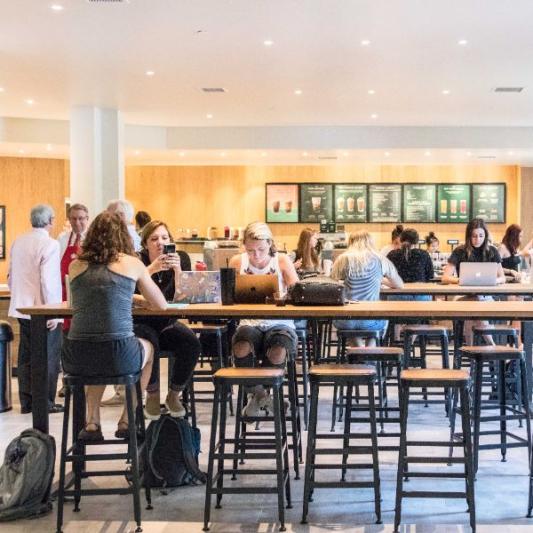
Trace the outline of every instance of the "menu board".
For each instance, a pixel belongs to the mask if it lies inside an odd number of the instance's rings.
[[[366,185],[358,184],[335,184],[334,191],[334,210],[336,222],[353,223],[363,223],[367,222],[367,190]]]
[[[437,190],[437,221],[440,223],[467,223],[470,219],[471,193],[470,185],[466,184],[439,184]]]
[[[418,184],[407,184],[403,186],[403,221],[415,223],[436,223],[436,185]]]
[[[369,222],[401,222],[401,214],[402,186],[398,184],[376,184],[369,186]]]
[[[312,184],[300,184],[300,221],[306,223],[317,223],[322,220],[333,221],[333,184],[326,184],[314,183]]]
[[[505,223],[505,214],[506,192],[505,184],[501,183],[497,184],[476,184],[472,185],[472,218],[483,218],[488,222]]]
[[[266,183],[266,223],[287,223],[298,222],[299,212],[298,184]]]

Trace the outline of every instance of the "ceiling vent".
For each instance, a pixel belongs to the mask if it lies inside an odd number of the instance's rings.
[[[496,159],[496,156],[494,155],[481,155],[476,158],[478,159]]]
[[[317,159],[322,160],[336,160],[339,158],[336,156],[318,156]]]
[[[95,3],[118,3],[129,4],[130,2],[130,0],[86,0],[86,2],[90,4]]]
[[[524,89],[524,87],[496,87],[493,92],[500,93],[521,93]]]
[[[205,87],[201,89],[201,90],[206,93],[225,93],[226,91],[226,89],[221,87]]]

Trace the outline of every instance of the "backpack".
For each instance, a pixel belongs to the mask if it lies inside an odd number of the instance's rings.
[[[201,437],[199,429],[191,426],[185,418],[175,418],[168,415],[164,415],[157,420],[150,423],[146,431],[146,438],[143,444],[146,448],[147,454],[147,464],[145,464],[145,455],[141,453],[141,469],[144,486],[148,483],[150,487],[159,487],[163,488],[202,484],[206,483],[206,475],[198,468],[198,456],[200,452],[200,445]]]
[[[0,469],[0,521],[6,521],[37,516],[51,511],[50,490],[54,475],[55,456],[56,452],[54,438],[35,429],[27,429],[9,443],[5,453],[4,461]]]

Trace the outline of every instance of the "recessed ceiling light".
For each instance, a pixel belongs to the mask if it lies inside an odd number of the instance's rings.
[[[180,153],[179,151],[179,156],[182,157],[186,156],[185,155],[185,152],[181,151]]]
[[[303,91],[300,89],[295,89],[294,92],[295,95],[301,95]]]
[[[345,151],[344,153],[343,151],[343,156],[346,157],[348,157],[350,155],[349,152]]]
[[[208,119],[212,119],[213,117],[213,115],[209,113],[207,115],[206,113],[206,118]]]
[[[442,92],[443,95],[448,95],[450,94],[450,90],[446,89],[443,89]]]
[[[267,153],[265,152],[261,152],[261,157],[266,157],[267,155]]]
[[[378,118],[378,114],[375,113],[371,115],[371,119],[376,119]]]
[[[307,157],[309,155],[308,152],[303,152],[302,155],[303,157]]]
[[[48,151],[52,151],[52,146],[51,144],[47,144],[46,149]]]
[[[514,155],[514,152],[513,151],[509,151],[508,150],[507,155],[510,156]]]
[[[137,156],[141,154],[141,151],[139,150],[135,150],[134,152],[134,156],[135,155]]]
[[[64,8],[62,5],[58,4],[52,4],[50,7],[50,9],[56,12],[59,12],[65,9]]]
[[[19,149],[18,152],[19,154],[23,154],[26,152],[22,149]]]
[[[148,70],[145,72],[146,76],[151,77],[153,77],[155,75],[155,71],[151,70]]]
[[[264,46],[269,47],[273,45],[275,43],[271,40],[267,40],[269,39],[263,41]]]
[[[371,43],[371,41],[366,39],[364,40],[362,40],[361,43],[362,46],[369,46]]]
[[[222,157],[226,157],[226,152],[221,152],[220,155]]]
[[[3,92],[4,92],[4,88],[2,87],[0,87],[0,93]]]
[[[460,39],[459,41],[458,39],[458,45],[462,46],[466,46],[468,44],[468,40],[464,39]]]
[[[36,102],[32,99],[26,99],[25,101],[27,105],[32,105]]]
[[[384,153],[385,157],[390,157],[391,153],[390,155],[390,152],[386,152]]]
[[[369,95],[373,95],[375,94],[375,90],[371,89],[370,89],[367,91]]]
[[[427,151],[423,154],[427,157],[428,156],[431,156],[431,152],[430,151]]]
[[[472,155],[472,152],[470,151],[469,151],[465,154],[469,157],[473,156]]]

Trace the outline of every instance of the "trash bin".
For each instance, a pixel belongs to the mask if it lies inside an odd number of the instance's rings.
[[[10,324],[5,321],[0,321],[0,412],[8,411],[12,409],[12,394],[11,383],[12,365],[10,349],[10,344],[13,339],[13,332]]]

